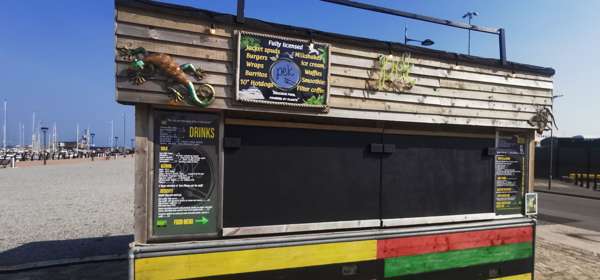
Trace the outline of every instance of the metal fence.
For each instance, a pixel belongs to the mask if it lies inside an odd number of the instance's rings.
[[[535,174],[536,178],[548,178],[552,171],[552,178],[557,179],[571,181],[581,186],[591,188],[597,188],[600,183],[600,139],[568,138],[554,138],[552,144],[550,139],[543,139],[541,146],[536,148],[535,157]],[[552,162],[548,161],[552,157]],[[549,155],[552,151],[552,156]]]

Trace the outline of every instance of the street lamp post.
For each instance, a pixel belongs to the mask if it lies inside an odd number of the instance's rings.
[[[548,185],[548,190],[551,190],[553,175],[553,141],[554,143],[553,134],[553,129],[551,126],[550,131],[550,141],[549,154],[549,166]]]
[[[41,129],[43,133],[43,153],[42,151],[43,157],[43,164],[46,165],[46,151],[47,145],[46,136],[48,128],[49,127],[41,127]]]
[[[548,186],[548,190],[551,190],[553,177],[553,144],[554,140],[553,133],[553,129],[554,125],[552,124],[551,123],[550,130],[550,134],[549,161],[549,165]],[[565,95],[554,95],[550,98],[554,101],[554,99],[561,97]],[[554,107],[554,103],[552,103]]]
[[[471,21],[474,16],[478,16],[479,15],[478,12],[472,11],[473,12],[468,12],[462,17],[463,19],[468,18],[468,22],[470,26],[471,25]],[[468,32],[468,54],[470,55],[471,36],[471,29],[469,29]]]
[[[91,160],[94,161],[95,151],[93,149],[94,145],[94,141],[95,133],[90,133],[91,140],[90,145],[90,150],[91,150],[90,152]]]
[[[405,45],[409,43],[410,42],[417,42],[421,44],[423,46],[430,46],[434,44],[434,42],[433,41],[429,39],[421,40],[412,39],[408,38],[407,33],[407,28],[405,25],[404,34],[404,43]]]

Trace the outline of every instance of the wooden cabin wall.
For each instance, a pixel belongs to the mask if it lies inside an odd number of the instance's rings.
[[[129,48],[144,47],[149,51],[169,54],[179,63],[194,63],[208,74],[202,83],[209,83],[215,87],[217,98],[210,108],[232,110],[288,113],[334,117],[424,123],[465,125],[532,129],[527,122],[539,107],[551,105],[552,80],[548,77],[527,73],[513,73],[504,69],[496,69],[413,56],[411,60],[414,64],[411,75],[417,82],[412,89],[399,92],[371,91],[368,84],[375,84],[377,76],[376,66],[379,52],[343,46],[331,41],[331,52],[329,112],[301,111],[290,112],[287,108],[241,105],[234,102],[236,41],[233,28],[217,25],[214,35],[209,32],[210,24],[196,20],[155,14],[119,7],[116,16],[116,46]],[[159,77],[140,86],[131,84],[122,73],[129,66],[117,56],[117,101],[125,103],[165,104],[169,101]]]

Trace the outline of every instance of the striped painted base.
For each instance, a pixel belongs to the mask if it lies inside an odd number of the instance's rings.
[[[319,244],[197,254],[135,259],[135,279],[179,279],[190,278],[213,279],[452,279],[530,279],[533,265],[532,227],[519,227],[422,236]]]
[[[199,279],[222,280],[229,280],[233,279],[240,280],[275,279],[300,280],[326,279],[329,280],[365,279],[406,280],[416,279],[423,280],[451,280],[456,279],[460,280],[477,279],[483,280],[492,279],[520,280],[531,279],[530,273],[532,265],[532,259],[514,261],[461,268],[411,275],[400,276],[388,278],[384,278],[383,273],[383,269],[384,265],[382,260],[344,264],[327,265],[311,267],[255,272],[251,273],[235,274],[208,277]],[[490,276],[490,271],[492,274],[502,271],[502,275]]]

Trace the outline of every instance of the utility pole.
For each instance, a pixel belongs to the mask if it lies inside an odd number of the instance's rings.
[[[35,112],[33,112],[32,125],[32,142],[31,147],[32,153],[35,149],[35,131],[36,133],[35,124]]]
[[[23,143],[22,134],[22,124],[20,121],[18,124],[18,136],[19,142],[18,140],[18,145],[22,147],[20,148],[23,148],[22,141]]]
[[[53,153],[55,153],[57,149],[57,129],[56,122],[54,122],[53,125],[52,143],[52,149]]]
[[[5,154],[6,152],[6,127],[7,119],[6,121],[7,115],[7,101],[8,100],[4,99],[4,109],[3,126],[3,150]]]
[[[111,150],[115,149],[114,148],[114,120],[111,120],[110,125],[111,123],[111,136],[109,142],[110,144],[111,142]]]
[[[88,152],[91,148],[91,141],[90,134],[91,132],[90,125],[89,123],[87,127],[86,138],[86,145]]]
[[[79,148],[79,123],[77,123],[76,126],[76,146],[75,151],[78,152]]]
[[[38,151],[38,153],[40,149],[41,150],[42,141],[41,134],[40,130],[37,131],[36,142]],[[42,126],[42,121],[40,120],[38,120],[38,128],[41,128]]]
[[[122,137],[123,141],[123,150],[125,150],[126,142],[126,115],[124,111],[123,116],[123,139]]]

